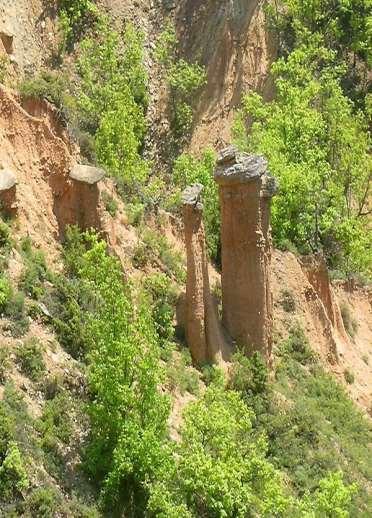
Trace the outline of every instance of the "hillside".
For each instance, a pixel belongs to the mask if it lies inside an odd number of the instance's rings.
[[[368,41],[361,27],[350,42],[338,35],[349,26],[348,11],[338,15],[339,32],[327,33],[322,26],[325,10],[312,26],[300,0],[273,14],[265,2],[86,0],[0,0],[0,513],[3,517],[52,517],[145,516],[176,517],[324,517],[369,516],[371,507],[372,325],[370,214],[370,155],[368,147]],[[352,12],[359,17],[366,8],[363,2]],[[359,65],[349,63],[351,51]]]

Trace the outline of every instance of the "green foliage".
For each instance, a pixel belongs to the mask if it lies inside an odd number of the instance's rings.
[[[4,311],[11,299],[13,294],[13,290],[10,282],[7,277],[6,277],[2,274],[0,274],[0,312]]]
[[[24,491],[28,487],[29,483],[25,467],[21,457],[21,455],[16,443],[10,440],[5,457],[0,467],[0,498],[6,499],[10,499],[15,493]]]
[[[103,203],[104,201],[106,211],[113,217],[115,217],[117,213],[118,207],[118,205],[116,201],[110,194],[105,191],[104,191],[102,195]]]
[[[89,383],[93,398],[89,411],[91,422],[91,441],[88,449],[86,467],[95,478],[103,483],[102,499],[108,507],[113,508],[121,501],[128,510],[135,504],[146,503],[146,481],[152,477],[161,458],[160,449],[165,435],[168,410],[168,402],[158,391],[157,387],[160,380],[159,351],[148,302],[145,297],[140,297],[136,310],[133,305],[129,286],[124,284],[121,270],[117,260],[107,255],[105,243],[90,236],[91,248],[83,254],[80,275],[96,293],[100,303],[86,325],[86,337],[89,354]]]
[[[177,456],[172,467],[168,465],[163,481],[153,485],[149,508],[157,515],[168,517],[175,516],[191,517],[195,516],[246,516],[252,513],[262,516],[283,515],[289,508],[289,500],[284,494],[278,474],[265,458],[267,445],[263,438],[255,438],[251,424],[252,415],[238,394],[232,391],[227,392],[220,388],[209,387],[203,397],[188,406],[185,412],[183,425],[181,429],[181,442],[176,449]]]
[[[344,376],[345,380],[348,384],[353,384],[355,380],[355,377],[353,373],[348,369],[347,368],[344,372]]]
[[[167,368],[166,372],[167,376],[167,385],[170,390],[174,392],[178,390],[182,395],[186,392],[195,395],[199,395],[200,389],[199,374],[191,365],[191,357],[188,350],[184,350],[188,353],[188,357],[181,353],[181,354],[172,355],[167,364]]]
[[[129,185],[142,184],[148,176],[148,164],[141,158],[140,153],[146,131],[145,112],[147,104],[147,84],[148,80],[143,63],[143,35],[130,24],[126,25],[122,42],[119,34],[111,30],[106,21],[101,19],[97,25],[94,37],[87,38],[81,43],[82,51],[79,60],[79,71],[81,78],[78,101],[83,127],[95,135],[96,152],[98,161],[109,170],[112,175],[123,180]]]
[[[10,232],[10,228],[8,224],[0,218],[0,246],[2,249],[9,248],[11,245]]]
[[[202,376],[204,383],[208,386],[212,384],[216,384],[219,386],[223,387],[225,384],[225,378],[223,370],[215,365],[205,365],[202,369]]]
[[[167,67],[171,66],[172,61],[177,43],[177,38],[175,30],[173,25],[168,22],[164,30],[160,34],[157,39],[155,50],[155,57],[159,63]]]
[[[246,94],[243,101],[243,108],[235,128],[237,142],[244,148],[250,151],[263,153],[268,159],[271,172],[280,180],[280,195],[273,201],[272,224],[275,241],[279,243],[287,240],[295,244],[301,252],[310,252],[322,247],[332,267],[342,267],[347,273],[355,271],[370,274],[371,237],[365,219],[368,212],[368,191],[371,178],[371,159],[369,153],[370,139],[364,114],[356,110],[352,103],[344,94],[340,85],[342,69],[337,63],[335,53],[326,47],[321,35],[309,33],[305,28],[298,36],[294,50],[285,58],[279,59],[272,67],[276,89],[276,99],[265,103],[257,93]],[[250,132],[247,137],[245,124],[249,118],[251,122]]]
[[[149,295],[149,300],[153,322],[161,345],[165,345],[174,338],[174,327],[173,323],[175,310],[174,312],[176,301],[176,295],[170,279],[164,274],[153,274],[146,277],[144,284],[145,289]]]
[[[193,63],[189,63],[181,59],[169,66],[168,79],[171,89],[171,93],[173,104],[173,127],[176,137],[180,138],[187,135],[191,129],[193,120],[193,100],[195,95],[202,87],[206,82],[206,75],[204,67]]]
[[[36,338],[32,337],[21,345],[17,350],[16,355],[17,361],[19,365],[22,372],[23,373],[28,376],[34,381],[38,380],[45,371],[45,364],[43,358],[42,348],[40,343]]]
[[[289,336],[287,340],[283,342],[281,347],[280,352],[283,358],[290,357],[298,362],[303,365],[314,362],[315,358],[314,354],[311,349],[309,342],[302,328],[297,321],[291,328],[289,332]]]
[[[170,246],[166,236],[157,231],[146,228],[141,235],[142,242],[137,247],[134,251],[133,258],[132,257],[133,263],[136,268],[142,268],[149,264],[156,266],[162,265],[168,275],[172,276],[181,283],[185,281],[185,271],[182,256]]]
[[[281,296],[280,303],[285,311],[289,313],[293,313],[296,309],[296,302],[293,293],[289,290],[284,288],[281,292]]]
[[[6,344],[1,344],[0,349],[0,383],[3,384],[6,380],[7,374],[11,364],[9,359],[10,353],[9,348]],[[0,447],[0,453],[1,451],[1,445]],[[1,416],[1,412],[0,410],[0,414]],[[1,436],[1,432],[0,430],[0,434]],[[1,452],[0,455],[1,457]]]
[[[210,150],[205,150],[201,158],[197,159],[187,154],[183,154],[174,162],[173,177],[174,183],[182,190],[187,186],[195,183],[199,183],[203,185],[204,189],[202,194],[204,206],[204,218],[206,229],[206,237],[209,251],[211,258],[215,261],[219,262],[220,246],[220,217],[218,193],[218,188],[213,176],[215,161],[215,154]]]
[[[65,77],[59,73],[50,71],[43,71],[39,74],[32,77],[28,77],[21,82],[18,88],[22,99],[32,98],[39,99],[46,99],[60,108],[64,107],[66,98],[67,81]]]
[[[61,496],[59,492],[53,487],[40,487],[35,489],[27,500],[27,507],[31,514],[31,516],[36,516],[40,518],[53,518],[58,511],[61,503]]]
[[[92,0],[59,0],[59,20],[63,34],[63,47],[71,48],[74,40],[77,36],[80,36],[88,22],[92,22],[98,15],[98,11]]]
[[[6,79],[8,72],[9,61],[7,57],[8,56],[0,56],[0,83],[4,83]]]
[[[24,262],[24,269],[21,276],[19,285],[22,290],[31,297],[38,300],[44,293],[44,282],[51,279],[51,275],[48,270],[43,252],[38,250],[36,251],[32,248],[32,244],[29,238],[25,238],[21,244],[21,251]]]

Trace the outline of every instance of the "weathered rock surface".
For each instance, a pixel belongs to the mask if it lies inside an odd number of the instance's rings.
[[[0,209],[5,213],[9,215],[13,215],[16,211],[16,188],[17,182],[16,177],[13,172],[8,169],[0,170]]]
[[[105,176],[105,171],[99,168],[83,165],[74,165],[69,172],[69,182],[66,188],[61,195],[55,197],[55,210],[60,230],[61,237],[63,237],[66,225],[76,225],[83,230],[91,228],[99,230],[101,226],[101,220],[99,210],[99,202],[100,194],[98,184]]]
[[[207,362],[221,362],[224,347],[224,337],[220,328],[210,291],[209,279],[204,227],[202,218],[203,206],[201,199],[201,193],[203,188],[199,183],[185,189],[183,196],[183,213],[187,260],[187,277],[185,307],[185,325],[186,337],[194,362],[200,364]]]
[[[272,298],[270,282],[271,241],[270,234],[270,200],[276,191],[276,184],[267,171],[267,163],[263,157],[240,153],[231,146],[220,153],[214,178],[220,186],[221,221],[223,323],[232,338],[250,354],[255,351],[260,351],[266,359],[270,362],[272,343]]]

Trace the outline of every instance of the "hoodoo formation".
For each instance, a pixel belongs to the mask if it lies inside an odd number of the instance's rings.
[[[222,280],[223,323],[232,338],[250,354],[255,351],[260,351],[266,359],[270,361],[272,342],[272,299],[270,283],[270,265],[271,249],[270,226],[270,201],[277,189],[275,181],[267,172],[267,161],[262,157],[239,152],[231,146],[220,152],[215,173],[215,180],[219,184],[221,212]]]
[[[220,328],[210,291],[208,267],[203,219],[203,205],[201,199],[202,185],[196,184],[185,189],[182,196],[183,204],[183,214],[187,259],[186,308],[185,328],[187,341],[194,361],[198,364],[202,364],[206,362],[218,362],[222,359],[223,341],[223,334]]]
[[[14,215],[16,208],[16,189],[17,181],[15,176],[10,170],[4,169],[0,171],[0,205],[3,212],[9,215]]]
[[[62,234],[67,225],[76,225],[83,230],[91,228],[100,229],[100,219],[98,211],[99,203],[99,190],[98,183],[105,177],[105,171],[99,168],[83,165],[74,165],[70,171],[69,175],[70,183],[65,191],[56,204],[57,206],[56,210]]]

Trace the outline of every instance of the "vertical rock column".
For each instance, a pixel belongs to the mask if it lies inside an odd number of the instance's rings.
[[[222,277],[223,324],[238,345],[244,347],[247,354],[259,351],[270,362],[271,350],[272,316],[272,306],[270,282],[270,259],[271,253],[270,230],[270,198],[275,193],[276,187],[274,180],[267,174],[267,163],[263,157],[239,153],[233,146],[221,151],[217,164],[215,179],[219,185],[220,193],[221,217]]]
[[[199,183],[185,189],[183,193],[183,213],[187,260],[186,307],[185,323],[186,337],[193,360],[198,364],[209,362],[218,362],[222,359],[223,338],[210,292],[209,279],[204,227],[202,218],[203,212],[203,206],[201,200],[201,193],[203,188]]]

